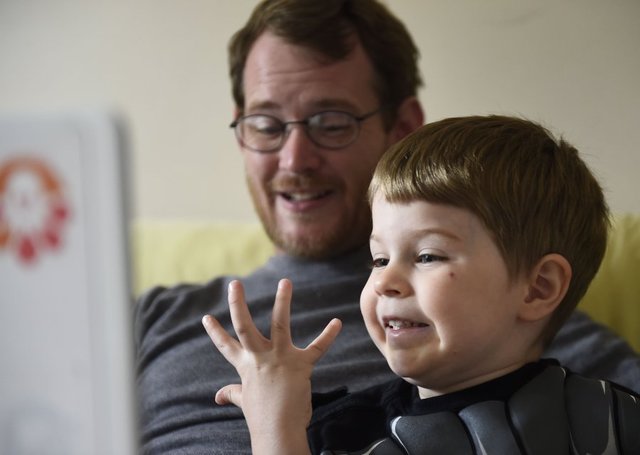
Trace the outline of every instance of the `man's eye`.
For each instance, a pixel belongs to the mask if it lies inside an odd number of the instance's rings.
[[[351,125],[346,123],[327,123],[320,125],[316,126],[316,130],[321,134],[330,135],[340,134],[351,131]]]
[[[354,120],[350,115],[339,112],[325,112],[313,117],[309,120],[309,127],[317,134],[325,136],[339,136],[352,134],[354,127],[357,127],[357,121],[354,125]]]
[[[277,136],[283,133],[284,127],[281,122],[280,122],[275,119],[268,116],[261,116],[258,115],[245,118],[243,125],[245,134],[257,136]]]
[[[261,124],[259,125],[254,125],[253,128],[255,134],[263,135],[268,136],[273,136],[280,135],[283,129],[280,125],[274,124]]]
[[[385,258],[376,258],[372,260],[372,268],[379,268],[388,265],[389,260]]]
[[[425,253],[426,254],[421,254],[416,258],[416,262],[422,264],[427,264],[440,261],[444,261],[445,259],[444,257]]]

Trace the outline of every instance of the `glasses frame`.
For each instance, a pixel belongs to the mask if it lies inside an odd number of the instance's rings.
[[[326,110],[318,112],[301,120],[283,121],[277,117],[266,114],[252,114],[238,117],[228,126],[234,130],[237,139],[243,147],[258,153],[267,154],[274,153],[280,150],[285,143],[291,131],[291,126],[298,125],[302,125],[308,139],[314,144],[319,147],[330,150],[338,150],[347,147],[356,141],[359,135],[362,122],[372,117],[380,112],[380,107],[374,110],[359,116],[353,114],[345,111],[335,110]],[[313,118],[328,113],[335,113],[347,116],[355,120],[356,130],[352,139],[348,142],[339,146],[327,146],[318,142],[312,135],[309,130],[310,122]],[[267,117],[275,120],[282,125],[282,130],[279,143],[275,147],[264,150],[255,148],[248,145],[241,136],[239,127],[244,120],[252,117]]]

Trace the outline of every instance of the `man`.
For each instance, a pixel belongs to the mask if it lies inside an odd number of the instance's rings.
[[[236,108],[234,126],[245,165],[247,181],[257,212],[278,253],[251,275],[241,278],[252,317],[260,330],[267,334],[278,279],[288,277],[294,285],[291,320],[293,341],[305,347],[334,316],[343,320],[343,331],[325,357],[317,365],[312,378],[313,390],[328,392],[344,384],[354,391],[393,377],[384,360],[370,340],[360,316],[358,300],[370,270],[371,258],[367,247],[371,224],[365,193],[374,167],[386,148],[424,123],[423,111],[415,95],[421,83],[417,67],[417,50],[404,26],[375,0],[276,0],[259,3],[246,26],[233,37],[230,46],[230,67]],[[238,376],[212,346],[200,322],[203,314],[212,314],[230,332],[232,328],[227,306],[227,288],[233,277],[218,277],[204,285],[182,285],[171,289],[155,288],[142,297],[136,308],[136,332],[143,447],[145,453],[203,453],[212,454],[250,453],[249,435],[240,409],[213,405],[213,396],[222,385],[238,382]],[[547,356],[555,357],[575,372],[604,377],[640,390],[640,360],[626,344],[578,312],[560,333]]]

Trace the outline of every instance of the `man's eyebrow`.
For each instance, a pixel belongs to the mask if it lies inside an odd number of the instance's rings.
[[[247,106],[245,111],[250,111],[264,109],[268,110],[281,108],[279,107],[281,106],[272,101],[264,100],[266,101],[261,101],[253,103]]]
[[[358,109],[354,104],[344,99],[332,98],[324,98],[309,102],[305,107],[309,111],[327,109],[332,110],[357,111]],[[264,109],[265,110],[277,110],[282,109],[282,105],[278,103],[268,100],[254,102],[248,105],[246,111],[251,111]]]
[[[341,99],[332,99],[323,99],[310,103],[310,107],[311,106],[318,109],[334,109],[351,111],[357,109],[355,105],[347,100]]]

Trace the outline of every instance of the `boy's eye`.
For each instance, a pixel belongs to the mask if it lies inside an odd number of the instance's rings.
[[[434,255],[425,253],[426,254],[421,254],[416,258],[416,262],[422,264],[428,264],[433,262],[442,261],[446,258],[443,257]]]
[[[386,266],[388,264],[389,260],[385,258],[374,258],[372,261],[372,267],[374,268],[378,268]]]

